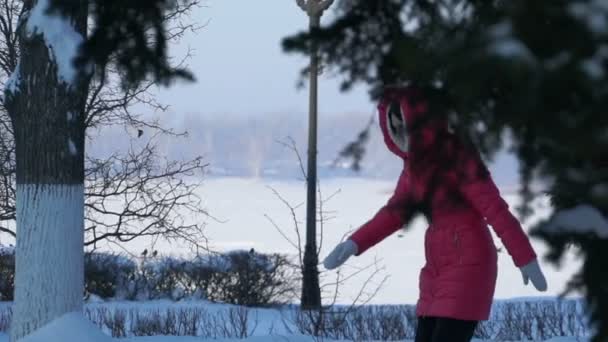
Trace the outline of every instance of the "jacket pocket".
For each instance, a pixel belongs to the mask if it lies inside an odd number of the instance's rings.
[[[485,237],[484,232],[480,230],[468,228],[454,229],[451,233],[451,242],[455,257],[454,263],[458,265],[463,265],[467,266],[474,265],[479,265],[487,262],[490,257],[489,252],[491,248]]]

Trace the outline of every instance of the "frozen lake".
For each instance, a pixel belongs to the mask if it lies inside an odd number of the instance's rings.
[[[302,205],[297,210],[302,235],[305,227],[305,184],[301,181],[283,181],[259,179],[229,178],[209,178],[200,190],[207,210],[218,220],[207,219],[208,224],[206,230],[212,248],[216,250],[250,249],[254,247],[257,251],[295,254],[295,248],[279,234],[265,215],[281,226],[291,239],[297,240],[290,211],[274,193],[273,189],[294,206]],[[362,256],[350,260],[342,271],[347,273],[374,263],[376,257],[385,270],[375,280],[380,281],[385,275],[389,277],[380,291],[371,302],[377,304],[414,304],[418,295],[418,273],[424,262],[424,248],[423,240],[426,223],[423,219],[418,219],[405,231],[399,231]],[[393,182],[355,178],[334,178],[321,181],[321,190],[324,198],[336,194],[324,204],[324,209],[332,218],[324,223],[324,235],[321,260],[333,247],[347,231],[355,229],[370,218],[388,199],[394,187]],[[519,270],[514,266],[509,255],[503,251],[499,256],[499,273],[495,299],[534,296],[554,296],[560,294],[579,264],[574,254],[568,256],[559,270],[541,260],[550,287],[546,293],[541,294],[531,286],[524,286]],[[358,293],[369,272],[349,280],[341,288],[338,303],[349,303]],[[156,247],[161,254],[185,254],[189,251],[184,247],[159,243]],[[547,216],[551,210],[539,200],[536,214],[530,223]],[[503,195],[512,208],[517,204],[518,197],[509,189],[502,189]],[[541,240],[531,240],[539,256],[545,255],[546,247]],[[145,242],[129,245],[129,249],[137,253],[145,248]],[[326,281],[331,282],[335,272],[328,272]],[[495,238],[497,247],[503,245]],[[529,228],[530,224],[525,224],[525,229]]]

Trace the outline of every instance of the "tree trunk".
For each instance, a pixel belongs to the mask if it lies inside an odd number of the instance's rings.
[[[43,34],[28,32],[25,16],[19,31],[21,50],[17,81],[13,86],[13,90],[6,91],[6,106],[10,116],[15,135],[17,172],[17,230],[15,284],[15,299],[10,336],[11,341],[16,341],[66,313],[82,310],[84,283],[83,248],[84,230],[84,152],[85,128],[83,115],[89,79],[78,77],[70,82],[61,77],[57,57]],[[86,32],[87,0],[74,0],[81,3],[70,8],[71,12],[62,17],[58,14],[49,14],[65,20],[73,25],[76,32],[83,36]],[[31,11],[37,3],[46,4],[49,0],[25,0],[24,8]]]

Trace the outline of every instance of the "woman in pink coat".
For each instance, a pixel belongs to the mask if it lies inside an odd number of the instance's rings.
[[[419,284],[420,293],[416,311],[418,320],[415,342],[451,342],[470,341],[478,322],[489,317],[497,276],[497,251],[487,224],[490,224],[508,251],[516,267],[520,267],[525,285],[530,279],[538,290],[545,291],[547,286],[533,249],[519,222],[510,212],[477,151],[449,131],[445,118],[430,114],[420,91],[407,87],[388,90],[378,105],[379,121],[387,147],[404,161],[404,167],[393,195],[371,220],[358,229],[351,237],[337,246],[324,261],[326,269],[333,269],[341,265],[352,255],[360,255],[408,223],[413,215],[422,212],[430,223],[425,236],[425,264],[420,273]]]

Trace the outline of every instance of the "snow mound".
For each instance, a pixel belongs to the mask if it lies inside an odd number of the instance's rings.
[[[20,340],[20,342],[110,342],[114,340],[106,335],[80,313],[75,312],[66,314],[44,326],[33,333]]]

